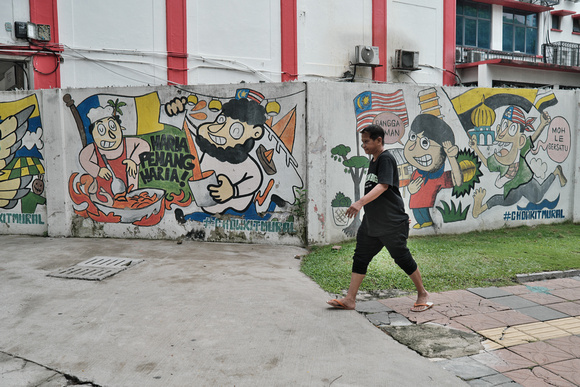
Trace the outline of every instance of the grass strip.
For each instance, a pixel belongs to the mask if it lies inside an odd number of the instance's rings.
[[[568,222],[556,224],[518,227],[450,235],[414,236],[409,238],[408,245],[419,266],[427,290],[437,292],[474,287],[503,286],[514,285],[516,275],[549,271],[580,269],[580,224]],[[337,294],[348,288],[355,242],[349,241],[341,244],[341,250],[333,250],[332,246],[316,246],[302,259],[301,270],[326,291]],[[395,289],[406,291],[414,291],[415,289],[410,279],[393,261],[384,248],[371,262],[367,275],[361,287],[361,291],[375,291]]]

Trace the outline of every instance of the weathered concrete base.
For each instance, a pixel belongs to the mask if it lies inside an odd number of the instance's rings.
[[[484,349],[481,343],[481,337],[474,333],[469,333],[435,324],[422,324],[420,325],[396,326],[381,326],[380,328],[389,334],[397,341],[416,351],[424,357],[433,358],[455,358],[477,354]]]
[[[542,280],[562,278],[567,278],[571,277],[580,276],[580,270],[568,270],[564,271],[557,271],[545,272],[526,274],[520,274],[516,275],[517,282],[522,283]]]

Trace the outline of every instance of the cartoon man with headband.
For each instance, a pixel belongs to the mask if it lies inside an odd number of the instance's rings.
[[[557,176],[562,187],[567,181],[559,164],[545,181],[541,184],[533,177],[533,173],[525,158],[528,153],[533,147],[534,143],[548,125],[551,119],[547,112],[542,113],[538,129],[534,133],[533,123],[535,118],[526,119],[523,111],[515,106],[509,106],[505,111],[501,121],[496,130],[496,139],[500,149],[490,157],[486,158],[478,147],[476,136],[472,136],[469,145],[476,153],[490,172],[499,172],[495,185],[499,188],[503,188],[503,194],[497,194],[491,197],[487,202],[483,203],[486,192],[483,188],[477,189],[474,195],[473,217],[477,218],[483,212],[495,206],[510,206],[516,204],[520,199],[525,198],[529,201],[536,204],[540,202]],[[532,136],[527,136],[525,132],[533,132]]]

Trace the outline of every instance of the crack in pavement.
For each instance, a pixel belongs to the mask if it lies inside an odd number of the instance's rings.
[[[103,387],[90,381],[86,381],[82,380],[76,376],[65,373],[53,368],[23,357],[0,350],[0,354],[2,354],[12,358],[21,360],[25,363],[18,369],[11,370],[6,372],[6,374],[14,372],[23,372],[28,365],[31,364],[38,366],[62,376],[68,381],[67,385],[72,386],[78,385],[80,386]],[[54,378],[55,374],[43,380],[40,384],[36,384],[35,387],[40,386]]]

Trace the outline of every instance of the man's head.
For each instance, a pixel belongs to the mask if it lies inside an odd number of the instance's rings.
[[[525,131],[533,129],[531,125],[532,120],[526,121],[522,110],[514,106],[510,106],[505,111],[501,121],[496,128],[496,141],[502,145],[501,149],[495,153],[495,157],[501,164],[510,165],[519,160],[520,150],[524,147],[526,140]]]
[[[264,133],[264,126],[266,119],[266,115],[265,108],[258,103],[247,99],[233,99],[223,105],[221,114],[211,123],[205,123],[200,126],[198,130],[197,142],[203,152],[207,153],[220,160],[235,163],[239,163],[245,160],[248,156],[249,151],[253,148],[255,141],[261,138]]]
[[[420,170],[431,172],[439,170],[444,163],[446,158],[446,154],[443,145],[444,142],[448,141],[455,146],[455,138],[452,130],[446,122],[435,116],[428,114],[420,114],[414,120],[411,126],[407,143],[405,144],[404,153],[405,157],[410,164]]]
[[[121,144],[123,137],[122,130],[124,129],[121,125],[121,119],[117,116],[108,116],[100,119],[92,123],[89,128],[94,140],[94,142],[99,149],[106,150],[113,150],[118,148]]]
[[[384,138],[385,134],[384,130],[381,126],[374,124],[367,126],[360,131],[361,134],[366,133],[368,133],[369,137],[371,140],[375,140],[379,137],[381,139],[381,143],[384,144]]]
[[[367,154],[376,155],[383,151],[384,139],[385,132],[383,128],[377,125],[372,124],[364,128],[360,131],[361,135],[362,147]]]

